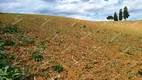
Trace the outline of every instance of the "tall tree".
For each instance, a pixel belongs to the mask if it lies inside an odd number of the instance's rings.
[[[120,22],[123,18],[122,15],[123,17],[122,13],[123,15],[122,10],[121,8],[119,11],[119,18]]]
[[[118,17],[116,11],[114,14],[114,21],[118,21]]]
[[[124,7],[123,16],[125,20],[130,16],[128,10],[128,8],[126,6]]]

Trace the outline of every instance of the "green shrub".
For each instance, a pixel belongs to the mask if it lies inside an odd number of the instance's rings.
[[[17,56],[15,59],[16,62],[19,62],[20,60],[19,56],[18,58]]]
[[[18,34],[17,37],[18,39],[22,41],[23,42],[18,44],[18,45],[22,45],[33,44],[35,43],[34,39],[26,37],[26,36],[22,34]]]
[[[15,45],[15,42],[11,40],[5,40],[4,42],[5,46],[11,46]]]
[[[44,50],[48,47],[47,46],[43,44],[43,45],[36,46],[39,48],[43,50]]]
[[[22,73],[18,72],[19,71],[15,68],[11,68],[10,66],[7,66],[2,69],[0,69],[0,75],[1,73],[0,79],[3,80],[20,80],[21,74]]]
[[[86,28],[86,25],[83,25],[83,28]]]
[[[142,70],[138,70],[137,73],[138,75],[142,75]]]
[[[12,52],[9,56],[10,59],[15,59],[15,56]]]
[[[2,24],[2,21],[0,21],[0,24]]]
[[[36,61],[40,61],[43,60],[43,57],[39,51],[34,51],[32,54],[32,58]]]
[[[4,33],[18,33],[19,31],[18,27],[16,26],[8,26],[4,28],[1,28],[1,31]]]
[[[7,58],[6,57],[6,54],[4,53],[0,53],[0,60],[3,59]]]
[[[29,44],[34,44],[35,43],[34,39],[24,37],[23,40]]]
[[[57,64],[57,65],[51,67],[54,69],[54,70],[60,73],[62,70],[63,72],[63,66],[61,64]]]
[[[0,41],[0,51],[3,51],[4,49],[5,42],[4,41]]]
[[[133,55],[132,52],[128,51],[124,53],[127,53],[125,54]]]
[[[51,57],[49,61],[49,62],[54,63],[55,62],[55,58],[53,57]]]
[[[0,61],[0,80],[20,80],[22,72],[21,74],[20,70],[19,72],[18,69],[15,68],[17,67],[12,66],[12,64],[10,62]]]

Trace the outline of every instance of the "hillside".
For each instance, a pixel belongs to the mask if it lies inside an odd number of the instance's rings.
[[[113,22],[95,22],[89,21],[70,18],[61,17],[53,16],[38,15],[20,14],[11,14],[5,13],[0,15],[0,58],[1,62],[0,64],[0,68],[3,68],[2,61],[7,61],[12,63],[12,66],[18,67],[18,71],[22,71],[21,75],[20,75],[15,79],[38,80],[142,80],[142,21],[135,21]]]

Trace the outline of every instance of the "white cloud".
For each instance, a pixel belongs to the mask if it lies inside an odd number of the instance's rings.
[[[130,16],[131,15],[129,19],[135,20],[138,19],[142,19],[142,0],[107,0],[109,1],[105,0],[7,0],[3,1],[1,0],[0,3],[0,11],[3,12],[14,12],[31,13],[35,13],[44,14],[65,16],[70,17],[88,20],[100,21],[101,20],[106,20],[106,17],[115,13],[113,12],[117,12],[118,15],[119,9],[123,9],[127,5],[130,12]]]

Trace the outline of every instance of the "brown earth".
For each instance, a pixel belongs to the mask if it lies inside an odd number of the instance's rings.
[[[137,74],[137,71],[142,70],[142,21],[138,21],[108,22],[95,22],[89,21],[70,18],[51,16],[42,15],[20,14],[11,14],[5,13],[0,15],[0,21],[2,21],[1,28],[10,25],[16,25],[20,29],[21,33],[30,38],[34,39],[35,43],[30,45],[23,46],[19,46],[15,48],[11,47],[6,50],[7,54],[13,53],[20,58],[20,62],[14,62],[14,64],[21,64],[28,68],[30,73],[35,75],[33,80],[54,80],[55,77],[58,80],[142,80],[142,75]],[[35,61],[29,58],[29,51],[34,50],[39,46],[42,41],[44,41],[44,45],[48,46],[42,53],[43,57],[44,56],[43,60],[39,62],[35,62]],[[63,71],[59,73],[54,70],[50,67],[57,64],[61,64],[63,67]],[[14,38],[8,37],[13,40],[18,41],[14,35]],[[47,74],[49,76],[46,78]]]

